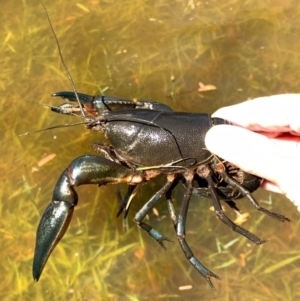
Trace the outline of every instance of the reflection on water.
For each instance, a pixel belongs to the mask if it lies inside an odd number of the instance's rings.
[[[267,244],[257,247],[226,228],[209,209],[210,201],[193,198],[189,214],[187,236],[192,249],[204,264],[222,277],[222,281],[213,281],[218,291],[212,292],[205,281],[187,262],[177,242],[168,244],[168,251],[163,250],[131,222],[133,215],[160,185],[159,180],[145,185],[136,199],[131,212],[128,232],[123,229],[122,220],[114,218],[118,209],[116,187],[83,187],[79,188],[80,201],[68,232],[52,255],[39,282],[33,283],[31,272],[35,233],[40,216],[50,200],[53,188],[61,172],[74,157],[91,152],[90,143],[101,138],[82,127],[63,128],[22,137],[16,134],[75,121],[71,118],[51,113],[36,103],[61,104],[48,96],[57,91],[71,88],[61,65],[56,46],[41,4],[37,1],[7,1],[1,5],[1,55],[0,94],[2,112],[1,185],[1,228],[2,246],[1,251],[0,295],[2,300],[134,300],[173,299],[192,300],[299,300],[299,269],[299,216],[295,209],[286,199],[276,195],[271,195],[272,202],[264,203],[267,208],[283,213],[292,219],[291,225],[282,224],[260,215],[243,200],[239,201],[241,209],[251,214],[244,226],[261,237],[271,239]],[[45,3],[62,48],[64,57],[79,91],[91,94],[98,92],[97,85],[110,88],[106,93],[126,98],[153,99],[167,104],[177,110],[206,112],[211,113],[220,107],[258,96],[299,91],[299,18],[300,10],[298,2],[290,1],[246,1],[174,1],[113,1],[57,1]],[[167,236],[177,240],[163,201],[157,208],[159,215],[149,214],[150,223]],[[216,86],[217,90],[198,92],[199,83]],[[269,201],[269,194],[260,190],[255,195],[259,201]],[[55,158],[41,166],[37,166],[40,159],[51,154],[56,154]],[[176,196],[178,208],[183,191],[179,189]],[[184,285],[192,285],[192,289],[181,291],[177,288]],[[127,187],[119,187],[124,194]]]

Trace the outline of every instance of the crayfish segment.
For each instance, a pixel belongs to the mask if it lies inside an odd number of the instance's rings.
[[[74,206],[77,204],[78,198],[77,194],[70,182],[70,178],[67,168],[59,178],[54,191],[52,201],[46,209],[41,220],[37,231],[35,252],[33,266],[33,277],[35,281],[38,281],[40,276],[49,256],[66,231],[70,223],[74,209]]]
[[[72,204],[66,202],[62,202],[52,201],[46,210],[41,220],[37,231],[37,235],[35,252],[33,266],[33,277],[35,281],[38,281],[49,256],[57,244],[65,233],[70,223],[72,216],[74,208]]]
[[[86,111],[91,114],[96,116],[103,113],[105,111],[112,111],[132,109],[145,109],[163,111],[167,111],[171,112],[173,110],[168,106],[161,103],[149,100],[135,101],[130,100],[112,96],[100,95],[96,95],[92,96],[87,94],[77,93],[79,101]],[[77,100],[75,92],[67,91],[61,91],[52,94],[53,97],[60,97],[68,100],[73,102],[77,102]],[[58,113],[63,113],[55,110],[51,110]]]
[[[136,187],[143,180],[140,173],[134,174],[131,169],[104,158],[90,155],[86,155],[77,158],[71,162],[67,169],[64,170],[57,183],[54,190],[52,200],[46,209],[41,220],[37,231],[36,244],[33,266],[33,277],[35,281],[38,281],[49,256],[65,233],[70,223],[74,209],[78,201],[78,197],[74,187],[86,184],[95,184],[102,185],[120,183],[126,183]]]

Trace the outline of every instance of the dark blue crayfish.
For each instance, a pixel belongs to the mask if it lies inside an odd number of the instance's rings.
[[[190,200],[192,194],[210,199],[217,215],[221,221],[234,231],[239,233],[258,245],[265,242],[252,233],[236,224],[226,216],[219,201],[224,200],[232,209],[237,209],[234,200],[244,197],[259,211],[282,222],[290,220],[284,216],[270,211],[260,206],[251,194],[261,185],[261,179],[245,172],[230,163],[225,161],[208,151],[205,146],[204,139],[207,132],[211,127],[220,124],[230,124],[225,120],[218,118],[212,118],[209,114],[174,112],[169,106],[153,101],[144,101],[136,102],[108,96],[92,96],[76,92],[75,87],[73,92],[56,92],[53,96],[65,98],[78,104],[67,103],[51,109],[55,112],[82,117],[87,128],[105,135],[110,143],[95,143],[94,146],[104,157],[96,155],[84,155],[73,160],[60,176],[54,190],[52,198],[42,217],[37,232],[36,243],[33,266],[33,278],[38,281],[49,256],[67,230],[73,214],[74,208],[78,202],[78,196],[75,190],[77,186],[88,184],[104,185],[122,183],[128,184],[128,191],[123,200],[118,216],[124,211],[126,216],[133,198],[139,186],[159,175],[165,175],[167,181],[136,214],[134,220],[137,224],[141,228],[164,248],[163,241],[172,241],[143,221],[148,212],[165,196],[168,208],[179,243],[186,257],[199,273],[204,276],[212,289],[214,288],[210,277],[221,278],[208,269],[195,257],[186,240],[186,222]],[[172,192],[179,183],[183,184],[185,192],[178,214],[175,210],[172,201]],[[73,82],[63,60],[58,42],[47,13],[49,22],[57,43],[61,59],[68,76],[73,86]]]
[[[52,95],[73,101],[80,100],[81,111],[78,104],[67,103],[51,109],[58,113],[80,116],[83,111],[85,123],[88,129],[103,133],[110,143],[95,143],[94,147],[105,156],[91,155],[84,155],[73,160],[60,176],[54,190],[51,202],[46,209],[38,227],[33,267],[33,277],[37,282],[49,256],[66,231],[71,220],[74,209],[78,201],[78,196],[75,190],[77,186],[88,184],[104,185],[122,183],[128,184],[128,190],[118,215],[124,210],[126,215],[131,201],[140,185],[159,175],[165,175],[167,181],[136,214],[134,220],[137,224],[141,228],[164,248],[163,242],[171,240],[143,221],[148,212],[165,196],[168,208],[176,233],[180,245],[186,257],[201,275],[205,277],[212,289],[211,276],[220,280],[220,277],[205,267],[193,254],[186,240],[186,222],[190,200],[192,194],[210,199],[217,215],[223,223],[233,230],[246,237],[257,245],[266,242],[235,223],[227,217],[221,207],[220,200],[224,200],[230,207],[237,209],[233,200],[244,197],[259,211],[282,222],[290,220],[282,215],[271,212],[260,206],[250,193],[260,187],[261,179],[245,172],[209,152],[205,147],[204,140],[206,133],[211,127],[220,124],[229,124],[225,120],[218,118],[212,118],[209,114],[175,112],[166,105],[152,101],[145,101],[135,102],[114,97],[104,96],[94,96],[73,92],[57,92]],[[184,184],[185,192],[179,212],[175,211],[172,201],[172,191],[180,183]]]

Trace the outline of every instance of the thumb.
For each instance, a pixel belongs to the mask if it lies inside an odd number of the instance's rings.
[[[210,129],[206,135],[205,142],[208,150],[227,161],[228,161],[237,166],[246,172],[259,176],[277,184],[276,168],[274,162],[277,161],[276,155],[274,156],[269,155],[275,153],[271,150],[272,145],[267,137],[240,127],[229,125],[218,125]]]
[[[210,151],[223,159],[232,163],[246,172],[256,175],[274,184],[278,187],[280,192],[284,194],[298,207],[298,211],[300,211],[300,202],[298,177],[300,162],[299,141],[287,141],[269,138],[261,134],[249,131],[248,129],[227,125],[219,125],[211,128],[207,133],[205,140],[206,146]]]

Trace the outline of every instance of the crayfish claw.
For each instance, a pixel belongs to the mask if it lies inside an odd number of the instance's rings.
[[[174,242],[171,239],[163,235],[159,232],[153,228],[149,225],[144,223],[141,223],[137,225],[139,225],[143,230],[147,232],[148,235],[158,242],[161,247],[166,250],[167,249],[163,243],[163,241],[165,241]]]
[[[161,234],[160,239],[155,239],[163,249],[167,250],[167,249],[164,244],[163,241],[167,241],[172,242],[174,241],[170,239],[169,238],[162,235]]]
[[[72,91],[73,92],[67,91],[58,91],[60,92],[56,92],[51,95],[53,97],[60,97],[64,99],[69,99],[67,100],[72,101],[76,102],[77,101],[76,94]],[[81,93],[77,93],[77,95],[79,99],[82,103],[90,103],[93,101],[94,97],[87,94]]]
[[[259,244],[256,245],[258,245],[263,244],[269,241],[269,239],[264,239],[266,240],[261,240]]]
[[[213,277],[219,280],[222,280],[222,278],[216,274],[210,271],[209,272],[205,277],[205,278],[207,281],[209,285],[212,290],[216,290],[216,289],[213,284],[211,280],[211,277]]]
[[[216,289],[211,281],[209,277],[206,278],[206,279],[209,285],[212,290],[216,291]]]
[[[68,227],[71,220],[74,208],[74,205],[67,202],[52,201],[48,206],[40,222],[37,232],[35,252],[34,256],[33,265],[33,277],[35,281],[38,281],[49,256],[57,244],[65,233]]]
[[[78,196],[74,187],[85,184],[95,184],[104,185],[110,183],[126,182],[129,175],[133,176],[130,169],[114,162],[101,157],[89,155],[85,155],[77,158],[66,168],[59,178],[54,190],[52,200],[46,209],[40,222],[37,232],[36,245],[33,266],[33,276],[35,281],[38,281],[40,276],[49,256],[53,250],[65,233],[70,223],[74,209],[78,202]]]

